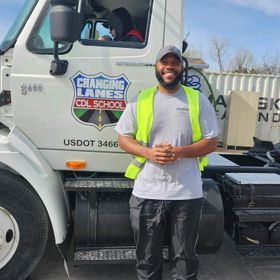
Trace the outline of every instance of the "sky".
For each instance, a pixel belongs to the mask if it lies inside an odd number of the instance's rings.
[[[210,44],[210,38],[215,37],[229,40],[229,48],[225,58],[229,61],[239,48],[244,48],[250,50],[259,63],[264,56],[280,53],[280,0],[186,0],[185,15],[185,34],[189,32],[188,41],[190,47],[199,50],[203,59],[210,65],[210,69],[216,68],[209,54]]]
[[[210,38],[215,37],[229,40],[229,48],[227,53],[225,59],[229,60],[239,48],[244,48],[250,50],[257,60],[261,61],[263,56],[280,53],[280,0],[185,0],[185,34],[190,33],[187,40],[190,48],[199,50],[201,57],[210,65],[210,69],[216,69],[216,65],[209,55],[210,43]],[[1,4],[0,15],[0,42],[2,40],[24,3],[24,0],[0,0]]]
[[[16,17],[18,13],[22,7],[25,1],[26,0],[0,0],[1,5],[0,12],[0,41],[2,41],[2,40]]]

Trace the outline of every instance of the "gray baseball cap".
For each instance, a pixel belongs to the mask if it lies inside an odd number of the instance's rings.
[[[157,61],[161,60],[164,56],[170,53],[173,54],[178,57],[178,58],[181,62],[182,63],[183,61],[181,51],[179,49],[172,45],[171,45],[164,47],[160,49],[157,55],[156,60]]]

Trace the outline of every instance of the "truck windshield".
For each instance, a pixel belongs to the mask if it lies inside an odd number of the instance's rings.
[[[4,52],[8,50],[9,48],[13,46],[20,32],[30,15],[38,0],[26,0],[25,4],[16,18],[15,22],[13,24],[4,38],[0,46],[0,50]]]

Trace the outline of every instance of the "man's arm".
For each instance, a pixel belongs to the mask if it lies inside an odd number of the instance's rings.
[[[141,145],[133,138],[128,136],[124,136],[119,134],[118,139],[118,141],[120,148],[124,150],[130,154],[143,157],[152,161],[159,164],[167,164],[174,161],[174,154],[172,151],[172,147],[170,144],[160,145],[155,145],[153,148],[145,147]]]
[[[205,138],[197,142],[190,145],[174,147],[172,150],[175,156],[175,159],[186,158],[195,158],[207,155],[208,154],[215,151],[217,149],[218,139],[217,137],[213,138]]]
[[[156,145],[152,148],[141,146],[133,137],[119,135],[118,140],[120,148],[133,155],[144,157],[156,163],[163,164],[167,164],[181,158],[195,158],[203,156],[215,151],[217,147],[218,141],[218,137],[212,138],[205,138],[197,142],[190,145],[174,147],[173,148],[170,144],[164,143]]]

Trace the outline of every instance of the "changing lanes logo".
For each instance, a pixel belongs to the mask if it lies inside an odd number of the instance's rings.
[[[75,94],[72,105],[72,112],[75,118],[81,123],[94,126],[100,130],[105,127],[114,125],[119,119],[126,106],[127,101],[126,100],[127,90],[130,84],[129,80],[123,74],[111,77],[103,73],[99,73],[95,75],[86,75],[78,71],[71,79]]]

